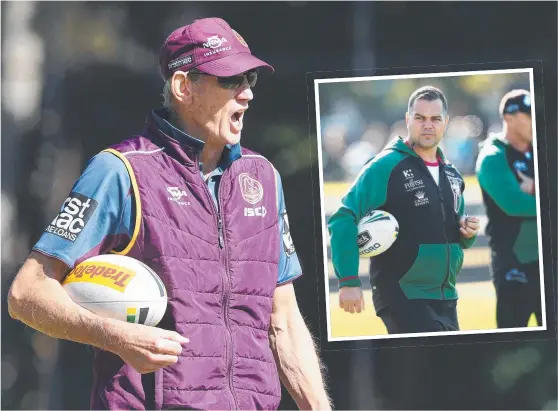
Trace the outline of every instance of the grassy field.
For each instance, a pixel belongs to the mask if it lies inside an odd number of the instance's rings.
[[[481,282],[458,284],[458,289],[460,296],[458,304],[458,316],[461,330],[487,330],[496,328],[495,311],[495,297],[494,288],[490,280]],[[347,313],[340,309],[338,303],[338,292],[330,293],[331,329],[333,338],[381,335],[388,334],[382,322],[375,314],[370,290],[364,290],[366,309],[359,314]],[[537,326],[533,315],[528,326]]]

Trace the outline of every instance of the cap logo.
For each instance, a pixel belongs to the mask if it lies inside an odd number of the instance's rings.
[[[237,39],[243,46],[248,47],[248,45],[243,38],[238,32],[233,29],[232,30],[233,33]]]
[[[255,204],[259,202],[263,197],[263,188],[262,184],[258,181],[252,178],[246,173],[239,174],[239,182],[243,199],[247,202],[251,204]]]
[[[532,106],[531,105],[530,95],[529,97],[529,95],[525,95],[523,100],[523,104],[528,107]]]
[[[218,34],[207,38],[207,42],[202,44],[205,48],[209,48],[214,49],[221,47],[222,44],[227,42],[226,38],[224,37],[219,38]]]

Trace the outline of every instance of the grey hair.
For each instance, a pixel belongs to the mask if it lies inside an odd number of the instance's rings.
[[[172,112],[173,106],[173,97],[171,87],[172,76],[171,78],[167,79],[164,85],[162,94],[163,100],[163,107],[168,110]]]
[[[172,92],[172,76],[166,80],[164,85],[162,94],[163,100],[163,107],[170,111],[174,110],[173,109],[174,103],[174,98]],[[201,75],[196,73],[191,72],[187,72],[187,75],[192,83],[196,82],[200,79]]]
[[[444,116],[448,113],[448,104],[447,100],[445,96],[441,90],[433,86],[425,86],[418,89],[413,92],[409,99],[408,106],[408,112],[411,113],[414,104],[416,100],[425,100],[430,101],[441,100],[443,106],[443,110]]]

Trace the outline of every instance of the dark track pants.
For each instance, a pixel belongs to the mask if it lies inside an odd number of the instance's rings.
[[[495,286],[497,297],[497,320],[498,328],[507,328],[526,327],[530,318],[532,313],[535,313],[539,325],[542,325],[540,282],[539,263],[537,262],[523,265],[519,264],[504,266],[498,269],[493,269],[493,281]]]
[[[379,312],[378,315],[384,323],[389,334],[415,333],[432,332],[455,331],[459,331],[459,325],[457,315],[457,300],[407,300],[398,304],[393,304]]]

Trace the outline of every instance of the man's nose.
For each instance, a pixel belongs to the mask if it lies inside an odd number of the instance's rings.
[[[429,119],[426,119],[423,124],[423,127],[428,129],[432,129],[434,125],[433,121]]]
[[[236,96],[237,99],[247,101],[251,101],[254,97],[251,87],[246,84],[242,86],[240,90]]]

